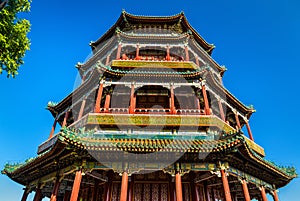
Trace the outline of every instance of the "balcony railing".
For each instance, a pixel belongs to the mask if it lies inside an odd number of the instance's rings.
[[[171,114],[171,112],[169,108],[135,108],[134,110],[134,114]],[[203,115],[205,114],[204,110],[194,109],[177,109],[176,112],[177,115]],[[100,111],[100,113],[106,113],[123,114],[127,114],[129,113],[129,109],[127,108],[101,108]]]

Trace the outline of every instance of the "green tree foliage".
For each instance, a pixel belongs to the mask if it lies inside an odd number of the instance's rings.
[[[27,20],[19,17],[20,13],[29,12],[30,8],[31,0],[9,0],[5,8],[0,11],[0,73],[7,71],[7,77],[14,76],[18,74],[18,70],[20,66],[24,63],[23,58],[25,56],[25,52],[29,49],[30,45],[30,41],[27,36],[27,34],[30,30],[30,22]]]

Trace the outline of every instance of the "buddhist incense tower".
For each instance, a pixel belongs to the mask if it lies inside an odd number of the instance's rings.
[[[188,22],[183,12],[174,16],[160,17],[136,16],[123,11],[117,21],[102,37],[90,44],[93,54],[85,63],[77,65],[82,81],[80,86],[58,103],[49,102],[47,108],[54,117],[54,122],[47,140],[39,146],[37,156],[21,164],[7,164],[2,172],[18,183],[24,185],[24,193],[21,200],[25,201],[30,191],[35,194],[34,201],[39,201],[46,197],[54,201],[187,201],[249,201],[253,199],[267,201],[267,194],[273,195],[274,201],[278,201],[277,189],[286,185],[297,176],[294,168],[280,167],[265,159],[264,149],[256,143],[250,129],[249,120],[255,109],[245,105],[234,96],[223,86],[222,77],[226,69],[215,62],[211,56],[214,46],[206,42]],[[58,124],[62,127],[54,129]]]

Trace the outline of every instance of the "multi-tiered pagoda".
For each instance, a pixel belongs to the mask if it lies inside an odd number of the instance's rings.
[[[226,69],[215,62],[211,56],[214,46],[206,42],[188,22],[183,13],[174,16],[160,17],[134,16],[123,11],[117,21],[101,38],[90,44],[93,52],[92,57],[82,64],[77,65],[82,81],[81,85],[59,103],[49,103],[47,107],[55,119],[48,139],[38,147],[38,155],[22,164],[7,164],[2,172],[18,183],[25,186],[22,201],[26,200],[29,193],[35,192],[34,201],[39,201],[48,196],[52,201],[160,201],[234,201],[267,200],[267,194],[273,195],[274,201],[278,201],[277,189],[286,185],[296,176],[295,169],[280,167],[265,159],[264,149],[255,143],[249,124],[250,117],[255,110],[250,106],[246,106],[234,96],[223,86],[222,77]],[[56,134],[55,127],[58,123],[62,127]]]

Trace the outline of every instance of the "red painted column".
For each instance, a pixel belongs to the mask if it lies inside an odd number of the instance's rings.
[[[128,185],[128,173],[125,171],[124,171],[122,176],[121,189],[120,201],[127,201],[127,197]]]
[[[50,200],[51,201],[56,201],[57,200],[57,196],[60,184],[59,180],[57,179],[54,185],[52,193]]]
[[[135,59],[138,60],[140,60],[139,51],[139,45],[137,45],[136,48],[136,55]]]
[[[205,109],[205,113],[206,115],[210,115],[210,110],[209,103],[208,99],[205,85],[203,83],[202,88],[202,93],[203,95],[205,108],[203,109]]]
[[[72,190],[70,201],[77,201],[77,200],[79,193],[80,187],[82,176],[82,171],[80,170],[78,170],[75,175],[75,177]]]
[[[170,113],[172,114],[176,114],[175,102],[174,93],[174,89],[172,84],[170,87]]]
[[[260,188],[262,199],[262,201],[268,201],[267,198],[265,190],[265,188],[263,186],[261,187]]]
[[[253,142],[254,140],[250,126],[248,121],[246,119],[245,123],[246,121],[246,125],[249,137]]]
[[[78,116],[77,120],[81,119],[84,111],[84,108],[86,103],[86,99],[85,98],[82,102]]]
[[[22,196],[21,201],[26,201],[29,193],[27,188],[25,188]]]
[[[109,64],[110,59],[110,55],[107,55],[106,60],[106,61],[105,65],[108,66]]]
[[[62,127],[65,127],[67,123],[67,120],[69,115],[69,111],[68,110],[65,114],[63,122]]]
[[[104,112],[108,113],[109,112],[110,102],[111,97],[110,92],[107,92],[106,94],[104,108],[105,109]]]
[[[225,201],[232,201],[231,195],[230,193],[230,189],[227,177],[225,171],[226,170],[220,170],[222,179],[223,187],[224,189]]]
[[[123,44],[119,43],[117,51],[116,59],[119,60],[121,56],[121,53],[122,45]]]
[[[42,197],[41,189],[38,187],[36,190],[36,191],[33,201],[40,201]]]
[[[279,197],[278,196],[276,188],[275,190],[273,190],[272,194],[273,192],[273,197],[274,201],[279,201]]]
[[[182,193],[182,189],[181,176],[179,172],[177,172],[175,176],[175,183],[176,197],[176,201],[182,201],[183,199]]]
[[[170,61],[170,48],[168,44],[167,47],[167,53],[166,60],[169,61]]]
[[[130,101],[129,112],[130,114],[134,114],[135,106],[135,99],[134,94],[135,88],[134,90],[134,86],[132,83],[131,88]]]
[[[55,131],[56,126],[57,122],[57,119],[55,119],[50,132],[49,137],[48,139],[52,138]]]
[[[218,100],[219,107],[221,118],[224,122],[226,121],[223,108],[221,100]]]
[[[245,180],[241,180],[243,190],[245,201],[251,201],[251,200],[247,184],[247,181]]]
[[[190,60],[189,57],[188,46],[185,46],[185,54],[186,56],[185,61],[189,61]]]
[[[100,83],[98,90],[98,92],[95,104],[94,112],[96,113],[100,113],[101,103],[102,96],[103,90],[103,83]]]
[[[235,117],[238,129],[241,129],[241,125],[239,120],[238,113],[235,113]]]

